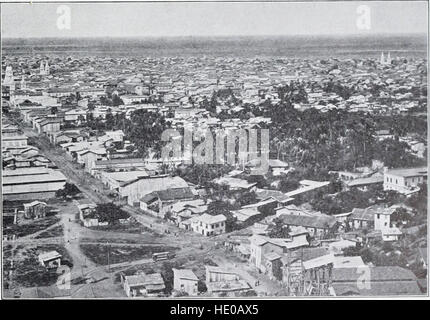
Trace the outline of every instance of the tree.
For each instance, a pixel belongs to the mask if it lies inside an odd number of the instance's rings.
[[[94,216],[99,219],[99,221],[103,222],[107,222],[110,224],[117,224],[119,219],[125,219],[129,218],[129,214],[116,205],[112,203],[104,203],[106,204],[101,204],[97,205],[96,210],[95,208]]]
[[[141,157],[148,156],[151,151],[157,156],[161,155],[162,144],[160,140],[163,131],[168,128],[168,124],[166,122],[164,117],[160,114],[140,109],[132,113],[130,121],[123,122],[125,127],[122,128],[131,141],[136,147],[138,151],[137,155]]]
[[[408,222],[411,220],[411,216],[410,215],[405,208],[401,207],[395,210],[391,216],[391,221],[394,222],[400,223],[404,221],[407,222]]]
[[[114,95],[116,94],[112,95],[112,105],[115,106],[124,105],[124,103],[122,99],[117,96],[119,95]]]
[[[57,190],[55,194],[57,198],[62,198],[73,197],[80,193],[81,191],[73,184],[66,182],[63,188],[58,190]]]
[[[241,193],[240,193],[237,199],[237,202],[241,207],[247,205],[252,204],[258,202],[257,198],[256,200],[256,195],[254,191],[245,191]]]
[[[287,238],[289,234],[290,231],[289,228],[286,228],[281,218],[276,218],[271,222],[273,222],[270,228],[268,235],[271,238]]]

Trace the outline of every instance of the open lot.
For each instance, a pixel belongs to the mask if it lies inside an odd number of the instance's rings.
[[[172,252],[177,250],[178,248],[170,246],[165,246],[161,245],[157,246],[114,246],[106,244],[81,244],[80,247],[81,251],[92,261],[99,265],[107,265],[108,263],[112,264],[148,258],[151,258],[152,254],[154,253],[167,251]]]
[[[8,245],[3,248],[3,275],[4,287],[5,289],[17,286],[27,287],[44,286],[48,286],[56,283],[58,276],[55,269],[49,271],[44,267],[39,264],[38,257],[40,253],[54,250],[58,252],[62,255],[62,264],[71,268],[73,265],[70,257],[64,247],[60,245],[53,245],[42,245],[36,246],[24,245],[19,245],[15,247]]]
[[[59,237],[63,236],[64,232],[64,228],[62,225],[58,225],[48,230],[44,231],[35,237],[35,239],[39,239],[55,237]]]
[[[19,224],[14,225],[10,225],[4,228],[3,233],[4,235],[15,234],[18,238],[30,235],[43,230],[59,222],[61,218],[57,215],[47,216],[47,217],[36,220],[23,220],[23,222]]]
[[[114,224],[106,226],[101,226],[89,228],[92,230],[101,231],[117,232],[141,234],[145,232],[149,232],[153,233],[151,229],[148,228],[137,222],[129,222],[131,223],[119,224]]]

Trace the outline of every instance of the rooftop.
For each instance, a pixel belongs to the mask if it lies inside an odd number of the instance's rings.
[[[151,274],[145,274],[126,276],[125,279],[130,287],[135,286],[140,286],[159,285],[163,285],[164,287],[164,281],[160,273],[155,273]]]
[[[200,216],[196,218],[196,221],[200,221],[206,224],[211,224],[223,222],[227,220],[225,216],[221,214],[213,216],[206,213],[205,213]]]
[[[198,281],[198,278],[191,269],[177,269],[173,268],[172,271],[173,269],[174,276],[179,278],[181,279],[185,279]]]
[[[51,252],[47,252],[39,254],[38,258],[42,261],[48,261],[63,257],[63,256],[56,251],[49,251]]]
[[[325,229],[333,227],[336,223],[336,219],[334,217],[325,215],[312,216],[308,216],[288,215],[285,214],[278,217],[280,218],[285,225],[301,226],[321,229]]]
[[[387,170],[386,173],[387,174],[405,177],[422,176],[427,176],[428,167],[420,167],[418,168],[403,168]]]

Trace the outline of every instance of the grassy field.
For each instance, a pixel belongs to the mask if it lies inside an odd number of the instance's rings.
[[[47,238],[54,237],[58,237],[63,236],[64,232],[64,229],[62,225],[59,225],[52,228],[41,233],[37,236],[34,238],[37,239]]]
[[[146,232],[149,233],[153,233],[153,231],[137,222],[130,222],[132,223],[122,224],[114,224],[106,226],[91,227],[90,229],[101,231],[117,232],[126,233],[130,233],[141,234]]]
[[[43,230],[60,221],[60,217],[54,215],[50,216],[36,220],[25,220],[21,223],[16,225],[11,225],[4,228],[3,233],[5,235],[14,234],[18,237],[23,237]]]
[[[102,265],[108,265],[108,252],[110,264],[112,264],[142,259],[151,258],[153,253],[168,251],[172,252],[177,250],[178,248],[170,246],[141,246],[137,247],[123,246],[113,246],[93,244],[81,244],[80,247],[83,253],[90,259],[97,264]]]
[[[24,246],[17,246],[14,251],[10,245],[5,247],[4,246],[3,272],[4,288],[10,288],[11,279],[14,286],[30,287],[41,286],[48,286],[56,283],[58,276],[55,269],[49,271],[44,267],[39,264],[38,255],[43,252],[54,250],[63,255],[62,264],[71,267],[73,266],[72,261],[66,250],[63,246],[57,245]],[[12,269],[12,279],[10,276],[10,272]],[[13,267],[11,262],[11,261],[13,261]]]

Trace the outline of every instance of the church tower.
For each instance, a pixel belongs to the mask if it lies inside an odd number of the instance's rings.
[[[45,66],[45,75],[49,75],[50,73],[50,68],[48,62],[49,61],[46,61]]]
[[[13,75],[13,71],[12,66],[7,66],[5,72],[5,76],[3,81],[3,85],[6,86],[8,86],[10,91],[11,92],[15,90],[15,84]]]
[[[385,59],[384,54],[382,51],[380,61],[381,66],[382,65],[390,65],[392,61],[391,56],[389,51],[386,58]]]
[[[4,84],[5,85],[9,85],[14,82],[13,77],[13,70],[11,66],[7,66],[5,71]]]
[[[40,75],[44,75],[45,71],[44,63],[43,60],[41,60],[40,65],[40,73],[39,71]]]

